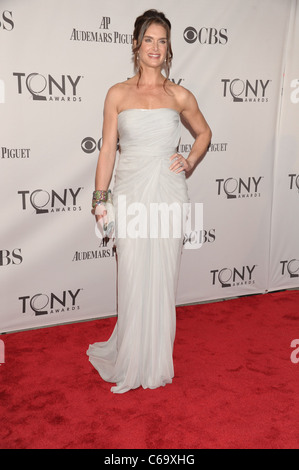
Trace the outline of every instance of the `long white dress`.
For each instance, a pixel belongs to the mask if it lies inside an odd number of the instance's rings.
[[[168,108],[156,109],[129,109],[121,112],[118,117],[118,127],[120,147],[120,156],[116,170],[113,197],[116,215],[116,233],[118,300],[118,316],[115,328],[108,341],[90,345],[87,352],[90,361],[105,381],[116,383],[110,390],[115,393],[122,393],[140,386],[153,389],[171,382],[174,375],[173,352],[176,324],[175,300],[182,247],[184,207],[188,200],[187,186],[184,172],[176,174],[169,169],[171,162],[169,157],[176,152],[180,137],[180,117],[178,111]],[[175,214],[181,214],[179,233],[176,227],[178,219],[174,214],[173,207],[179,211]]]

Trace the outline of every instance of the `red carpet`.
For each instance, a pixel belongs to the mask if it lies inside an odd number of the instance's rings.
[[[5,363],[0,368],[0,400],[1,414],[0,447],[4,449],[241,449],[277,449],[298,448],[299,436],[299,364],[291,361],[291,340],[299,338],[299,291],[286,291],[194,306],[177,308],[177,331],[174,354],[175,376],[173,384],[154,390],[137,389],[122,395],[115,395],[110,392],[111,385],[102,381],[85,354],[89,344],[109,338],[116,318],[53,327],[4,335],[0,337],[5,343]]]

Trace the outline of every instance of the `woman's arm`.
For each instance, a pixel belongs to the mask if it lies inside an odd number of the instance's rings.
[[[116,104],[117,100],[117,92],[115,86],[108,91],[105,101],[104,107],[102,145],[99,156],[96,170],[95,183],[95,190],[108,190],[112,176],[115,162],[117,143],[118,132],[117,131],[117,121],[118,117]]]
[[[191,128],[195,136],[195,140],[187,159],[183,159],[183,167],[182,164],[182,159],[180,160],[176,159],[169,168],[177,173],[184,171],[188,172],[192,171],[201,158],[205,153],[210,143],[212,134],[211,130],[199,108],[196,100],[193,94],[181,86],[178,98],[181,106],[181,115]]]

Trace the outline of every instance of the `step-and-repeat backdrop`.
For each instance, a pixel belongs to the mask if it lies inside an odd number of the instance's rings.
[[[0,260],[0,331],[4,332],[108,316],[116,313],[116,259],[112,241],[102,241],[95,232],[95,220],[91,213],[91,200],[97,159],[102,140],[102,116],[104,99],[110,86],[133,75],[132,34],[135,18],[150,7],[163,11],[172,23],[172,43],[174,56],[170,79],[193,92],[213,132],[212,142],[206,155],[188,181],[190,202],[203,204],[203,226],[199,229],[195,221],[186,228],[177,299],[177,304],[225,298],[299,286],[299,35],[299,2],[295,0],[189,0],[182,2],[171,0],[53,0],[47,3],[36,0],[0,0],[0,207],[1,219]],[[183,126],[179,150],[186,158],[194,141],[191,133]]]

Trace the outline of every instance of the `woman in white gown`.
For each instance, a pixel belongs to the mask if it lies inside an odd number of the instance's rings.
[[[205,152],[211,139],[211,131],[198,106],[195,98],[188,90],[169,81],[168,77],[172,54],[170,36],[171,24],[164,14],[150,9],[136,19],[133,37],[133,49],[135,65],[137,72],[133,78],[113,86],[107,93],[104,109],[103,140],[96,172],[96,189],[101,196],[96,202],[105,209],[105,199],[114,168],[117,140],[120,144],[120,155],[116,171],[113,195],[116,217],[116,239],[118,291],[118,318],[114,331],[108,341],[90,345],[87,352],[90,361],[104,380],[117,384],[110,389],[115,393],[122,393],[140,386],[144,388],[156,388],[172,382],[174,376],[173,351],[176,323],[175,300],[183,237],[183,205],[188,202],[185,174],[191,171]],[[196,137],[188,159],[177,153],[180,131],[180,115],[190,125]],[[165,68],[167,79],[161,72]]]

